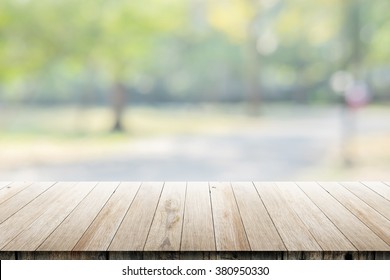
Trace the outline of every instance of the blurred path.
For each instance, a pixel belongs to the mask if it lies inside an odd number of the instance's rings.
[[[321,164],[331,150],[337,148],[340,134],[339,127],[338,113],[334,111],[329,114],[322,115],[315,117],[300,117],[275,119],[270,122],[253,127],[239,128],[229,132],[163,137],[132,143],[121,154],[98,160],[49,166],[28,167],[0,174],[0,180],[122,180],[135,180],[139,181],[156,180],[186,180],[190,181],[203,180],[289,180],[298,178],[306,170]]]

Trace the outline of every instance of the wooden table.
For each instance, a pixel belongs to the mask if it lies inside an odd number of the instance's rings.
[[[336,259],[340,258],[365,259],[390,259],[390,186],[388,182],[319,182],[148,182],[0,182],[0,257],[4,259],[155,259],[222,259],[226,258],[249,259]]]

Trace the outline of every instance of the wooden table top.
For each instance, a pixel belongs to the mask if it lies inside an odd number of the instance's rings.
[[[390,251],[390,182],[217,182],[27,182],[0,182],[0,251],[209,251]]]

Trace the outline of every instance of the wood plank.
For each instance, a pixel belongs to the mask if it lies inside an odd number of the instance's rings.
[[[316,251],[312,252],[308,251],[286,251],[288,252],[283,252],[282,260],[320,260],[322,259],[325,252]]]
[[[362,182],[364,185],[380,195],[390,201],[390,187],[385,184],[381,182],[375,182],[369,181],[371,182]]]
[[[53,203],[47,206],[47,210],[30,225],[3,248],[3,250],[14,251],[29,251],[36,250],[39,246],[71,212],[97,184],[96,182],[80,182],[72,188],[69,188],[67,193],[64,194]]]
[[[143,260],[143,252],[137,252],[119,251],[110,251],[106,253],[108,257],[107,259],[110,260]]]
[[[218,254],[214,251],[181,251],[180,254],[180,260],[215,260],[216,258],[216,254]]]
[[[71,251],[87,229],[116,190],[120,182],[100,182],[56,229],[43,243],[38,249],[40,251]]]
[[[286,182],[266,183],[237,182],[233,183],[176,183],[104,183],[84,182],[36,183],[25,186],[15,181],[8,192],[6,184],[0,191],[4,199],[0,206],[0,252],[30,252],[35,249],[42,253],[39,258],[50,252],[63,252],[69,256],[77,251],[108,257],[105,251],[118,252],[131,252],[144,258],[159,258],[176,259],[202,255],[204,251],[218,258],[257,258],[249,251],[268,253],[280,252],[284,256],[301,259],[323,257],[329,258],[328,252],[342,252],[343,258],[370,259],[376,258],[376,252],[390,252],[390,220],[387,216],[390,210],[389,192],[390,187],[381,182],[314,183],[308,182],[295,184]],[[60,258],[61,254],[54,254]]]
[[[245,231],[231,185],[230,183],[220,183],[212,182],[210,184],[211,198],[216,244],[217,251],[250,251],[250,246]]]
[[[116,234],[109,248],[110,251],[143,251],[151,225],[156,209],[164,184],[161,182],[155,182],[153,183],[142,183],[142,184],[136,196]]]
[[[8,243],[16,236],[20,233],[32,223],[47,210],[48,206],[52,204],[63,195],[64,195],[71,189],[75,187],[76,183],[74,182],[59,182],[52,187],[34,200],[30,203],[21,209],[8,219],[1,224],[0,225],[0,248],[4,247]]]
[[[252,252],[253,251],[220,251],[215,253],[216,260],[251,260]]]
[[[320,185],[351,212],[364,223],[383,240],[390,245],[390,221],[380,214],[349,191],[338,183],[330,182],[320,182]],[[389,209],[390,207],[390,201],[389,203]]]
[[[73,249],[75,251],[105,251],[109,246],[125,215],[133,201],[136,194],[140,186],[140,182],[127,182],[125,183],[121,183],[115,192],[100,212],[96,218],[77,243]]]
[[[12,182],[6,181],[0,181],[0,189],[4,188],[10,184]]]
[[[145,246],[144,251],[179,251],[182,231],[184,208],[186,192],[186,182],[165,182],[164,186],[150,230]]]
[[[313,237],[305,224],[301,221],[299,217],[280,194],[277,187],[274,183],[255,182],[255,186],[279,233],[286,247],[290,251],[321,251],[322,249]]]
[[[355,216],[320,186],[316,183],[312,182],[299,182],[298,185],[306,194],[322,211],[335,225],[351,242],[359,251],[378,251],[389,250],[390,247]]]
[[[4,203],[6,201],[21,191],[28,187],[33,183],[30,182],[13,182],[0,190],[0,204]]]
[[[176,251],[147,251],[143,252],[143,259],[148,260],[179,260],[180,258],[180,252]]]
[[[41,183],[35,183],[24,189],[12,197],[1,204],[0,205],[0,224],[10,217],[22,208],[44,192],[56,183],[54,182],[43,182]]]
[[[342,182],[341,185],[342,185],[362,200],[373,208],[380,213],[389,220],[390,220],[390,205],[388,200],[383,197],[367,187],[359,182]]]
[[[280,194],[288,204],[290,208],[294,210],[301,220],[324,251],[353,251],[357,249],[352,244],[339,230],[325,215],[305,194],[295,183],[287,182],[276,183]]]
[[[383,251],[381,252],[375,252],[375,260],[390,260],[390,251]]]
[[[16,260],[16,253],[14,252],[6,252],[0,251],[0,260]]]
[[[31,252],[0,252],[0,259],[19,260],[129,260],[130,262],[134,260],[258,260],[346,260],[390,260],[390,252],[350,252],[346,251],[326,252],[295,251],[279,252],[273,252],[269,251],[261,252],[176,252],[92,252],[77,252],[73,251],[69,252],[45,252],[33,251]]]
[[[233,190],[248,239],[252,251],[285,251],[286,248],[269,215],[252,182],[234,182],[232,185]]]
[[[186,195],[182,237],[181,244],[181,251],[215,251],[216,248],[212,212],[211,206],[209,185],[208,182],[188,182]]]
[[[51,260],[108,260],[106,252],[76,252],[70,251],[66,252],[46,251],[25,251],[23,252],[16,252],[17,258],[19,260],[46,260],[44,261]],[[59,277],[60,279],[65,277]]]

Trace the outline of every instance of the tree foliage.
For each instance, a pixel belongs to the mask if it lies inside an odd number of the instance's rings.
[[[243,93],[251,87],[261,92],[265,99],[287,99],[310,100],[312,96],[321,96],[325,99],[331,99],[329,80],[333,73],[341,70],[355,73],[358,66],[360,78],[371,80],[373,90],[384,93],[390,85],[384,77],[389,70],[390,55],[387,47],[390,43],[390,32],[389,1],[383,0],[364,1],[360,0],[290,0],[149,0],[145,1],[103,0],[1,0],[0,5],[0,97],[3,101],[12,100],[81,100],[80,96],[93,95],[107,102],[109,94],[120,84],[125,92],[131,91],[134,100],[146,100],[215,101],[222,100],[239,101],[249,97]]]

